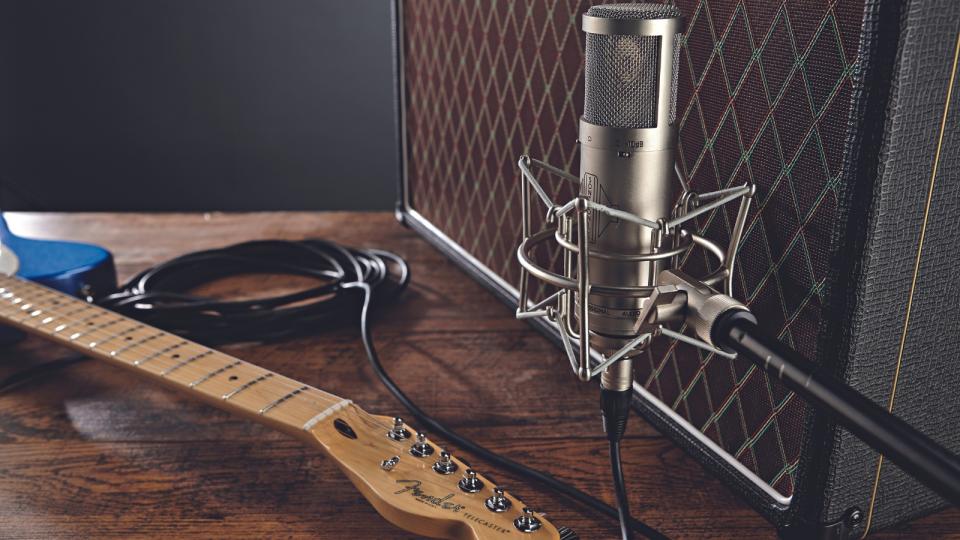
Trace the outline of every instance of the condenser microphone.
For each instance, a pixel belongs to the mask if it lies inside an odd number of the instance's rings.
[[[677,142],[676,109],[677,78],[681,25],[680,10],[672,5],[644,3],[592,6],[582,18],[585,35],[585,103],[579,131],[580,153],[580,195],[596,203],[655,222],[669,216],[676,200],[674,167]],[[671,259],[649,257],[673,243],[663,232],[594,209],[588,212],[589,275],[592,282],[641,290],[656,287],[658,274],[669,267]],[[595,346],[603,352],[615,351],[637,336],[638,318],[649,295],[639,292],[633,295],[587,295],[587,309],[578,309],[579,318],[587,317]],[[630,355],[608,367],[600,376],[603,389],[625,391],[633,383]]]
[[[628,514],[619,457],[619,442],[625,430],[632,396],[632,357],[645,350],[652,340],[661,336],[691,345],[718,357],[747,359],[864,440],[952,503],[960,506],[960,458],[790,349],[761,327],[747,306],[733,297],[734,263],[756,187],[750,183],[697,194],[675,178],[677,67],[682,23],[677,7],[659,4],[616,4],[592,6],[582,18],[585,34],[585,103],[579,133],[581,171],[578,177],[524,154],[518,162],[522,179],[522,241],[516,252],[522,268],[518,299],[517,318],[545,318],[556,327],[573,370],[583,382],[600,375],[603,426],[611,445],[611,460],[624,539],[630,535],[625,525]],[[693,219],[737,200],[741,201],[726,249],[688,228]],[[580,184],[579,195],[564,204],[553,201],[533,172],[538,169]],[[715,269],[703,276],[691,276],[675,268],[678,259],[697,247],[716,259]],[[555,240],[562,254],[562,272],[539,263],[533,252],[538,245]],[[532,276],[559,290],[541,299],[533,299],[526,279]],[[531,201],[538,200],[548,207],[542,230],[533,229]],[[592,367],[591,347],[598,349],[600,361]],[[674,188],[678,183],[684,188],[680,197]]]

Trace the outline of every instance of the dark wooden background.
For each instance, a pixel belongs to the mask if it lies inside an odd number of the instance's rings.
[[[41,378],[0,396],[0,538],[82,538],[172,536],[235,538],[410,538],[378,516],[337,469],[314,449],[258,425],[238,419],[109,366],[90,361]],[[389,213],[262,213],[258,214],[7,214],[12,228],[23,235],[95,242],[113,250],[122,279],[148,266],[184,252],[258,238],[321,237],[348,244],[394,250],[411,262],[414,282],[402,301],[385,309],[374,323],[376,340],[386,366],[400,385],[425,409],[478,442],[535,466],[613,503],[605,444],[598,421],[596,388],[576,382],[560,351],[413,233],[399,225]],[[633,514],[676,538],[772,538],[773,528],[684,453],[635,416],[623,446]],[[368,369],[356,327],[350,325],[311,337],[272,345],[227,348],[236,356],[351,399],[371,412],[391,415],[403,412]],[[616,537],[615,523],[472,459],[477,468],[494,476],[533,507],[545,511],[556,524],[574,528],[584,539]],[[950,509],[874,538],[960,538],[960,511]],[[0,352],[0,378],[31,365],[67,354],[64,350],[32,339]],[[258,288],[262,280],[249,279],[236,285]]]

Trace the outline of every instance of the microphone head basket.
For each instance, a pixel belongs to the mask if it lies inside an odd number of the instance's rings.
[[[679,169],[674,167],[683,191],[670,214],[654,221],[593,201],[579,194],[563,204],[555,203],[537,179],[535,170],[541,170],[579,186],[580,179],[565,171],[525,155],[517,162],[521,173],[522,240],[516,251],[521,270],[517,319],[544,317],[557,326],[572,367],[581,380],[590,380],[616,361],[633,352],[642,351],[654,337],[664,335],[727,357],[733,356],[701,340],[671,329],[665,324],[682,320],[682,313],[668,307],[680,291],[671,285],[635,286],[591,282],[588,261],[594,258],[630,263],[665,262],[673,269],[690,250],[698,247],[706,251],[717,263],[718,268],[698,281],[732,296],[733,267],[755,187],[749,183],[700,195],[690,190]],[[596,366],[590,366],[590,332],[588,303],[591,296],[645,299],[630,337],[616,337],[619,348],[609,357],[601,354]],[[627,254],[589,249],[589,229],[592,220],[588,216],[593,211],[649,229],[656,239],[656,247],[645,252]],[[725,247],[688,229],[683,226],[698,216],[737,200],[739,207],[729,242]],[[563,268],[562,273],[545,267],[537,262],[534,250],[552,240],[560,248]],[[528,281],[530,276],[556,288],[556,292],[538,300],[531,299]],[[537,231],[531,231],[535,208],[534,195],[542,202],[545,213],[545,226]],[[578,344],[579,354],[574,353],[572,344]]]

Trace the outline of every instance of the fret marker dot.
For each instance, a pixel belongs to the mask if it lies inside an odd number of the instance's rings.
[[[175,359],[180,358],[180,354],[173,354],[172,357],[173,358]]]
[[[238,379],[238,376],[234,375],[233,375],[229,377],[230,382],[231,381],[234,381]]]

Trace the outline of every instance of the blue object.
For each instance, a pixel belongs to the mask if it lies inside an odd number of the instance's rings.
[[[95,245],[72,242],[30,239],[17,236],[10,231],[4,218],[0,213],[0,243],[5,249],[9,249],[19,258],[19,266],[16,275],[74,296],[83,296],[90,294],[97,296],[110,293],[116,289],[117,281],[113,258],[109,251]],[[0,325],[0,344],[8,344],[16,341],[22,337],[22,333],[11,328]]]

